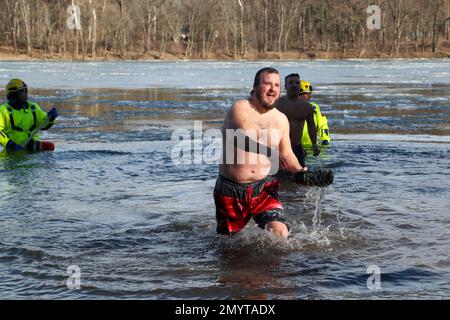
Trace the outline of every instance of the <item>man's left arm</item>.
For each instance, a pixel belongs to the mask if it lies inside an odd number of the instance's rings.
[[[58,115],[58,114],[55,107],[47,113],[42,110],[40,106],[36,104],[36,108],[37,126],[41,126],[40,125],[48,120],[49,121],[48,125],[47,125],[40,130],[44,131],[49,129],[54,125],[55,121],[55,120]]]
[[[302,172],[306,170],[306,167],[302,167],[294,153],[293,153],[290,139],[289,134],[290,127],[289,122],[286,117],[282,114],[282,132],[281,139],[279,145],[279,153],[280,167],[283,169],[293,173]]]
[[[318,133],[321,139],[322,143],[322,145],[329,145],[330,143],[330,131],[327,118],[326,116],[321,114],[319,120],[318,125],[319,123],[319,129]]]
[[[314,156],[318,156],[320,153],[320,149],[317,144],[317,131],[315,126],[314,117],[314,111],[312,105],[308,103],[308,110],[306,122],[307,122],[309,136],[312,143]]]

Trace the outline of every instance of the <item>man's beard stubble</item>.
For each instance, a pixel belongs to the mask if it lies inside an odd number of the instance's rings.
[[[275,100],[273,104],[271,104],[265,100],[263,96],[260,92],[261,91],[257,90],[256,95],[257,100],[260,105],[265,109],[269,111],[270,110],[271,110],[278,106],[277,105],[279,101],[279,98]]]

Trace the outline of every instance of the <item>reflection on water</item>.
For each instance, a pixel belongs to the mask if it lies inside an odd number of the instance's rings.
[[[201,120],[207,126],[217,127],[222,120],[225,112],[237,98],[246,98],[247,90],[228,89],[205,91],[189,89],[174,89],[155,88],[130,90],[112,89],[92,89],[80,91],[65,91],[33,90],[32,93],[37,101],[58,107],[65,114],[71,115],[59,129],[69,131],[93,131],[136,130],[164,126],[172,127],[179,126],[188,126],[195,120]],[[323,88],[315,94],[314,99],[320,104],[322,112],[328,116],[330,124],[334,133],[385,133],[450,135],[450,112],[449,108],[450,98],[448,85],[435,85],[421,88],[400,86],[395,89],[382,88],[378,85],[364,84],[340,84]]]
[[[218,167],[209,164],[176,166],[171,161],[171,135],[175,128],[193,128],[193,120],[203,120],[203,129],[219,128],[226,111],[234,100],[246,96],[249,88],[179,89],[156,88],[146,89],[31,90],[31,95],[47,109],[55,105],[62,114],[58,124],[43,137],[56,142],[57,148],[53,153],[0,155],[0,235],[0,296],[4,298],[54,298],[221,299],[400,298],[449,297],[450,244],[448,208],[450,163],[448,85],[416,86],[356,83],[328,85],[317,92],[316,98],[331,122],[332,144],[316,159],[308,159],[309,165],[333,168],[336,182],[326,189],[299,187],[287,179],[283,184],[280,194],[292,232],[288,241],[280,240],[258,229],[253,222],[241,233],[230,239],[215,235],[215,211],[212,194]],[[82,271],[81,290],[70,291],[65,287],[66,270],[69,265],[78,265]],[[372,292],[366,287],[368,265],[378,265],[382,271],[382,292]]]
[[[217,280],[218,285],[231,292],[230,298],[237,299],[249,299],[253,300],[257,299],[264,300],[274,298],[272,290],[277,291],[284,287],[283,280],[278,271],[282,266],[283,260],[280,256],[275,245],[267,239],[266,235],[254,230],[251,231],[255,233],[252,237],[246,230],[244,234],[239,236],[243,239],[219,239],[218,250],[218,258],[220,269]],[[275,247],[272,249],[258,250],[258,246],[268,245]],[[269,237],[269,240],[278,241]]]

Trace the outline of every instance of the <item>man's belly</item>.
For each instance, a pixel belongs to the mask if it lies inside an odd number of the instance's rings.
[[[219,168],[219,173],[223,176],[237,183],[251,183],[262,179],[271,174],[277,173],[272,171],[278,171],[279,159],[278,154],[260,154],[253,152],[246,152],[237,148],[230,148],[231,152],[227,153],[226,150],[222,155],[222,163]],[[260,152],[264,152],[262,149]]]
[[[219,166],[219,173],[226,178],[231,180],[237,183],[250,183],[261,180],[270,174],[271,168],[270,162],[269,165],[231,165],[223,164]]]

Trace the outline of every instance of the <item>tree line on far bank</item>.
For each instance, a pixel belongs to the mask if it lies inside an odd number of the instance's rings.
[[[449,48],[450,26],[450,0],[263,0],[51,0],[0,0],[1,9],[0,45],[12,48],[15,54],[36,52],[51,57],[72,55],[78,59],[112,57],[127,59],[137,54],[149,55],[159,59],[168,53],[183,58],[206,59],[219,56],[238,59],[265,57],[271,52],[276,52],[281,58],[285,52],[302,52],[313,56],[317,53],[339,52],[343,55],[350,51],[363,58],[369,51],[373,55],[387,54],[394,57],[408,50],[416,53],[435,52],[442,48]],[[366,22],[370,14],[366,9],[371,5],[379,5],[381,29],[369,30]],[[80,16],[72,14],[72,5],[80,7]]]

